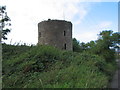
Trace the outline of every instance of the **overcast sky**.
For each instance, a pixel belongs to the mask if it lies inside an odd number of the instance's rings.
[[[92,40],[96,40],[97,38],[97,34],[98,34],[103,30],[112,30],[115,32],[119,31],[118,30],[118,1],[120,0],[0,0],[0,5],[6,5],[6,10],[7,8],[8,15],[11,19],[11,21],[12,27],[11,25],[12,30],[11,31],[8,35],[8,40],[6,40],[3,42],[14,44],[19,42],[22,43],[37,44],[38,40],[38,28],[37,24],[43,20],[52,19],[64,20],[71,21],[73,25],[73,39],[74,37],[81,42],[88,42]]]

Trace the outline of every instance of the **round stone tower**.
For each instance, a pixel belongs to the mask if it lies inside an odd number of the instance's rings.
[[[43,45],[50,45],[58,48],[64,50],[68,50],[72,51],[72,23],[67,21],[61,20],[52,20],[48,19],[48,21],[43,21],[39,23],[38,24],[38,44]]]

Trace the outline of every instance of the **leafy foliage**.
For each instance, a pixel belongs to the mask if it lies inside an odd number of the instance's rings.
[[[9,45],[3,44],[3,88],[54,88],[105,88],[107,87],[112,76],[117,67],[117,66],[114,59],[115,59],[114,54],[115,54],[114,50],[109,47],[116,47],[117,44],[119,44],[119,40],[120,34],[118,33],[114,33],[111,31],[104,31],[99,34],[99,39],[95,41],[92,41],[88,43],[79,43],[74,37],[73,42],[73,51],[75,52],[69,51],[62,51],[56,48],[49,46],[27,46],[23,45],[19,46]]]
[[[110,76],[115,69],[115,67],[111,64],[107,64],[104,58],[101,57],[97,55],[85,51],[82,53],[73,52],[69,51],[62,51],[53,47],[49,46],[34,46],[30,47],[26,46],[14,46],[3,44],[3,54],[4,52],[3,59],[3,88],[103,88],[107,87]],[[13,55],[11,56],[10,57],[10,52]],[[7,55],[8,57],[5,56]],[[111,68],[110,70],[108,69]],[[12,52],[13,50],[13,54]],[[16,54],[17,52],[17,56]]]
[[[73,51],[78,52],[82,51],[80,49],[79,43],[74,37],[73,39]]]
[[[79,50],[78,52],[80,52],[79,47],[81,50],[82,51],[89,51],[87,52],[92,53],[98,55],[99,55],[104,58],[107,62],[114,62],[115,60],[115,48],[119,48],[120,47],[116,46],[120,44],[120,33],[113,33],[113,31],[109,30],[108,31],[106,30],[101,32],[100,31],[99,38],[99,39],[95,41],[91,41],[85,44],[86,43],[79,43],[78,41],[79,45],[77,45],[76,50],[76,51]],[[73,49],[75,47],[73,44]],[[77,40],[76,41],[77,43]],[[112,48],[114,49],[111,49]]]
[[[0,6],[0,28],[2,28],[2,31],[0,31],[0,35],[2,35],[2,36],[0,36],[0,39],[3,38],[5,40],[8,38],[6,36],[10,32],[10,29],[9,28],[7,28],[8,26],[11,26],[11,23],[9,21],[11,21],[10,18],[8,16],[6,11],[6,6]],[[1,39],[0,42],[1,42]],[[6,26],[7,26],[7,27]]]

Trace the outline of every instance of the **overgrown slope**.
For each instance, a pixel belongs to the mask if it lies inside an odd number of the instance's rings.
[[[62,51],[53,47],[47,46],[35,46],[31,47],[25,46],[17,46],[5,45],[5,48],[3,44],[3,88],[106,88],[108,84],[110,77],[115,69],[115,68],[114,64],[110,63],[106,63],[106,61],[101,57],[87,52],[79,53],[67,51]],[[17,55],[16,53],[17,51]]]

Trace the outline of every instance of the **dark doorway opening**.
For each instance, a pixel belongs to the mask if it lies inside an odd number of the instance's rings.
[[[64,49],[66,50],[66,42],[64,45]]]

